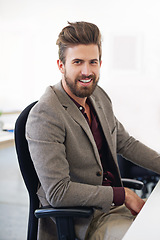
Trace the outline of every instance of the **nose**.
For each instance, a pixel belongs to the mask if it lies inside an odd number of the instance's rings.
[[[91,73],[91,69],[89,63],[84,63],[81,70],[81,74],[84,75],[89,76]]]

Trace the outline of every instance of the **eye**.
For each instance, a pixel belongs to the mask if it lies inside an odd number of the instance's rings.
[[[80,65],[82,62],[83,61],[79,59],[75,59],[73,62],[73,64]]]
[[[93,65],[97,65],[98,64],[98,60],[96,59],[94,59],[89,62]]]

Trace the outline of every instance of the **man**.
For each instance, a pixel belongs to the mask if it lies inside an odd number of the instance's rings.
[[[39,101],[31,111],[27,123],[26,134],[32,159],[40,181],[40,187],[38,190],[38,195],[42,205],[50,205],[54,207],[61,206],[95,206],[95,211],[93,215],[90,219],[76,219],[76,234],[79,239],[95,240],[98,239],[113,240],[122,238],[136,216],[144,205],[144,201],[128,188],[124,188],[121,181],[117,160],[117,153],[144,167],[160,173],[160,155],[133,138],[127,133],[122,125],[116,118],[113,113],[111,101],[106,93],[97,85],[99,78],[100,68],[102,63],[101,58],[101,35],[97,26],[93,24],[85,22],[71,23],[60,32],[57,42],[59,49],[59,59],[57,63],[62,76],[61,82],[52,87],[48,87],[46,91]],[[55,223],[50,219],[42,219],[39,225],[39,239],[48,240],[57,238],[51,233]]]

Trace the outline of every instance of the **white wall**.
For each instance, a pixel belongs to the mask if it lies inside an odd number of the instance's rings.
[[[101,76],[100,84],[108,93],[112,100],[116,115],[121,122],[125,125],[129,132],[151,147],[159,151],[160,129],[160,96],[159,92],[160,70],[160,4],[159,0],[86,0],[77,1],[69,0],[63,0],[59,1],[49,0],[0,0],[0,110],[6,111],[22,109],[31,102],[38,99],[42,94],[48,85],[52,85],[60,80],[61,76],[57,68],[56,61],[58,57],[56,42],[58,34],[63,27],[67,25],[67,21],[89,21],[98,25],[102,33],[103,39],[103,48]]]

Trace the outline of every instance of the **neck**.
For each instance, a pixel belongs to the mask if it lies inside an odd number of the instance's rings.
[[[70,97],[71,97],[78,103],[85,108],[86,104],[87,97],[83,98],[80,98],[72,94],[71,96],[69,93]]]

